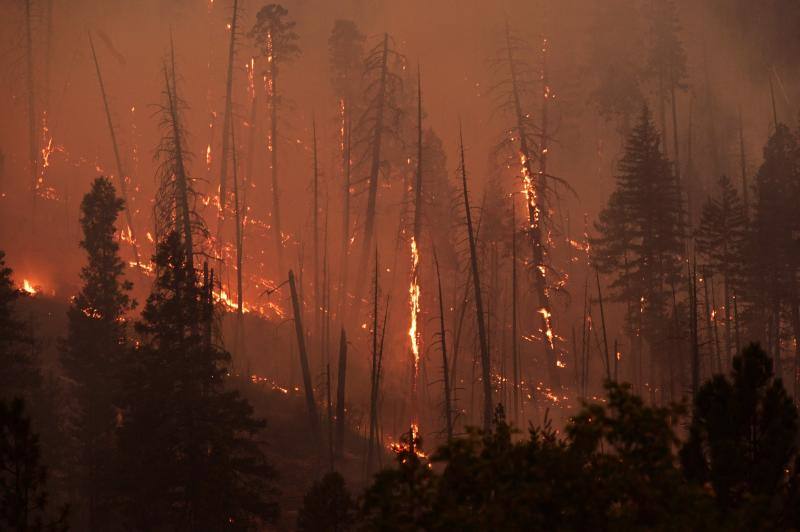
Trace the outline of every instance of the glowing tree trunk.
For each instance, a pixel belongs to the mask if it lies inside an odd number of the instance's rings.
[[[460,137],[460,156],[463,197],[466,216],[470,254],[470,261],[474,291],[476,314],[480,347],[484,402],[483,417],[483,428],[488,431],[491,427],[493,406],[491,375],[491,363],[488,349],[487,336],[483,310],[483,304],[478,267],[476,241],[474,233],[469,201],[464,154],[463,137]]]
[[[421,296],[420,279],[420,257],[419,250],[420,246],[422,193],[422,105],[421,92],[421,79],[418,78],[418,107],[417,156],[417,172],[415,186],[413,232],[411,242],[411,277],[409,289],[410,323],[408,334],[411,343],[412,367],[412,387],[411,391],[412,403],[412,422],[418,422],[417,384],[420,362],[420,334],[419,321]]]
[[[131,206],[127,192],[126,174],[124,172],[115,131],[110,111],[106,92],[98,60],[91,36],[89,34],[89,41],[103,103],[116,163],[120,186],[121,195],[125,203],[125,214],[131,242],[133,247],[136,264],[140,265],[140,258],[136,233],[132,218]]]

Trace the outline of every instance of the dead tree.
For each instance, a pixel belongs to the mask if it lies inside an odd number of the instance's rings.
[[[29,169],[31,174],[32,212],[33,213],[31,227],[34,235],[36,231],[36,211],[38,180],[38,158],[36,118],[36,105],[34,75],[32,31],[32,25],[31,0],[25,0],[25,31],[26,53],[26,85],[28,110],[29,154]]]
[[[359,86],[363,64],[363,49],[365,38],[358,29],[354,22],[347,20],[337,20],[328,41],[331,82],[339,104],[339,147],[341,158],[342,188],[342,239],[340,275],[340,297],[339,306],[343,310],[348,280],[348,274],[351,231],[351,208],[350,204],[351,194],[351,162],[352,118],[357,111],[356,96]]]
[[[373,320],[372,345],[371,381],[370,394],[370,410],[369,431],[368,448],[366,464],[367,474],[371,473],[373,464],[373,456],[376,450],[377,420],[377,408],[379,379],[378,370],[378,303],[379,271],[377,249],[375,255],[374,283],[373,284],[373,309],[372,316]]]
[[[452,409],[449,370],[447,355],[447,343],[445,322],[444,315],[444,305],[439,264],[434,248],[434,261],[436,270],[438,291],[439,309],[440,341],[442,356],[443,386],[444,390],[444,413],[446,434],[448,443],[453,439],[453,430]]]
[[[385,136],[393,131],[393,126],[399,118],[399,111],[395,102],[402,85],[400,78],[390,68],[389,60],[403,60],[400,56],[390,48],[390,37],[385,33],[382,42],[371,50],[365,60],[365,75],[367,82],[365,100],[367,106],[358,122],[357,129],[363,137],[359,142],[364,151],[363,159],[368,161],[369,167],[367,186],[367,196],[363,236],[361,246],[361,254],[358,271],[362,279],[368,267],[370,254],[373,246],[380,174],[384,163],[382,150]],[[362,293],[363,287],[358,287],[357,296]]]
[[[279,71],[282,64],[289,62],[300,54],[300,49],[297,44],[299,37],[294,30],[296,23],[286,19],[288,12],[284,7],[278,4],[269,4],[258,10],[256,23],[248,34],[261,51],[267,62],[265,85],[268,111],[270,115],[270,132],[268,143],[271,159],[272,207],[272,225],[275,241],[279,271],[283,271],[283,249],[280,207],[280,194],[278,160],[279,133],[278,135],[279,108],[281,103],[278,89]]]
[[[476,240],[474,232],[468,192],[463,141],[463,137],[460,132],[460,169],[462,181],[463,200],[464,204],[469,243],[470,259],[476,311],[476,317],[479,337],[484,400],[483,419],[483,428],[488,431],[491,427],[493,411],[491,376],[491,363],[488,348],[486,328],[484,318],[482,296],[478,266]]]
[[[336,432],[336,456],[342,457],[344,449],[345,417],[346,374],[347,362],[347,340],[344,328],[341,328],[340,339],[338,370],[337,395],[336,414],[337,425]]]
[[[237,354],[240,358],[244,358],[244,319],[243,272],[243,259],[244,255],[243,244],[244,239],[242,213],[246,208],[240,200],[238,176],[238,171],[237,150],[235,140],[235,128],[231,127],[232,160],[233,170],[233,188],[234,210],[235,232],[236,266],[237,298],[237,325],[236,338]]]
[[[228,156],[230,149],[229,143],[233,119],[232,112],[233,112],[232,95],[234,67],[236,52],[236,48],[238,9],[238,0],[234,0],[230,29],[230,34],[228,58],[225,105],[223,119],[222,144],[219,192],[219,207],[217,236],[221,239],[227,201],[227,186]]]
[[[289,270],[288,278],[290,287],[297,342],[300,359],[309,423],[314,440],[318,445],[321,441],[320,436],[319,423],[311,376],[305,342],[305,335],[302,323],[302,318],[299,300],[293,271]]]
[[[121,195],[124,201],[126,221],[130,233],[136,264],[140,265],[140,257],[138,247],[138,241],[136,237],[136,232],[132,217],[131,208],[131,204],[127,192],[126,173],[124,172],[114,126],[111,115],[106,92],[99,63],[93,43],[91,35],[89,33],[89,41],[103,103],[116,163],[119,178]]]
[[[156,235],[158,241],[162,241],[166,235],[174,231],[180,234],[185,249],[187,265],[190,269],[194,269],[194,233],[198,231],[201,235],[206,236],[205,224],[194,209],[196,197],[192,179],[188,173],[186,164],[192,155],[186,150],[186,133],[183,126],[182,115],[187,106],[178,94],[174,49],[171,41],[170,62],[164,64],[163,70],[165,83],[164,96],[165,101],[160,107],[162,137],[156,149],[155,157],[158,162],[157,174],[158,184],[155,201]]]
[[[548,181],[554,180],[546,172],[548,137],[547,123],[550,89],[547,83],[546,56],[547,46],[543,48],[543,68],[538,80],[542,85],[542,123],[539,129],[539,147],[534,141],[537,129],[530,114],[525,108],[531,88],[538,84],[533,69],[518,57],[528,49],[526,42],[513,36],[510,28],[506,22],[504,55],[498,59],[498,64],[504,66],[509,76],[508,80],[498,85],[502,99],[501,107],[513,117],[514,123],[510,137],[504,142],[515,150],[525,195],[528,219],[527,233],[530,241],[532,257],[531,266],[534,288],[539,304],[537,312],[551,385],[556,388],[560,382],[551,303],[547,278],[549,266],[547,262],[548,246],[546,237],[549,220],[547,201]],[[539,163],[538,171],[533,168],[537,159]]]

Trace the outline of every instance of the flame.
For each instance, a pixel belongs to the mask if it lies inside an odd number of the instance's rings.
[[[416,456],[421,459],[426,459],[428,458],[427,454],[420,449],[419,427],[416,423],[412,423],[410,427],[410,438],[409,442],[389,442],[389,449],[398,454],[412,450],[412,444],[413,446],[413,451]],[[431,467],[430,463],[427,467]]]
[[[419,342],[419,334],[417,322],[420,310],[420,288],[418,280],[419,253],[416,241],[414,237],[411,238],[411,256],[412,260],[411,279],[409,288],[410,308],[410,317],[411,321],[408,335],[411,341],[411,346],[414,364],[414,374],[416,378],[418,372],[420,355]]]
[[[38,291],[31,283],[28,279],[24,279],[23,282],[22,290],[28,294],[31,295],[35,295],[39,292]]]
[[[543,332],[547,339],[551,349],[554,349],[554,334],[552,330],[551,323],[551,318],[552,314],[547,308],[542,308],[537,312],[542,316],[545,327],[545,329]]]

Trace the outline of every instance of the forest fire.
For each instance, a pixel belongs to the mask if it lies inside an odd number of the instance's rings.
[[[11,495],[0,498],[0,529],[261,530],[532,530],[736,528],[799,530],[800,442],[800,217],[800,137],[795,110],[800,99],[800,9],[787,0],[769,2],[664,0],[565,0],[429,2],[375,0],[223,2],[13,0],[0,6],[0,114],[0,442],[21,452],[0,454],[0,483]],[[764,417],[757,422],[782,431],[759,431],[742,404]],[[8,472],[31,471],[20,481]]]

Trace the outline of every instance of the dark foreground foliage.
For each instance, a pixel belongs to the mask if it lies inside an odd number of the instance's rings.
[[[718,375],[703,385],[697,396],[685,441],[678,436],[685,413],[681,406],[657,407],[648,405],[625,384],[606,383],[607,401],[585,405],[561,434],[547,423],[542,428],[530,428],[526,438],[518,439],[500,407],[496,409],[491,431],[471,430],[468,435],[440,448],[429,460],[420,450],[420,440],[409,435],[397,450],[395,466],[378,473],[361,498],[356,521],[349,528],[346,521],[315,521],[317,530],[685,530],[796,529],[800,524],[798,507],[800,488],[797,411],[779,379],[773,378],[771,359],[754,343],[735,359],[731,376]],[[300,515],[314,515],[342,497],[345,488],[328,478],[310,490]]]

